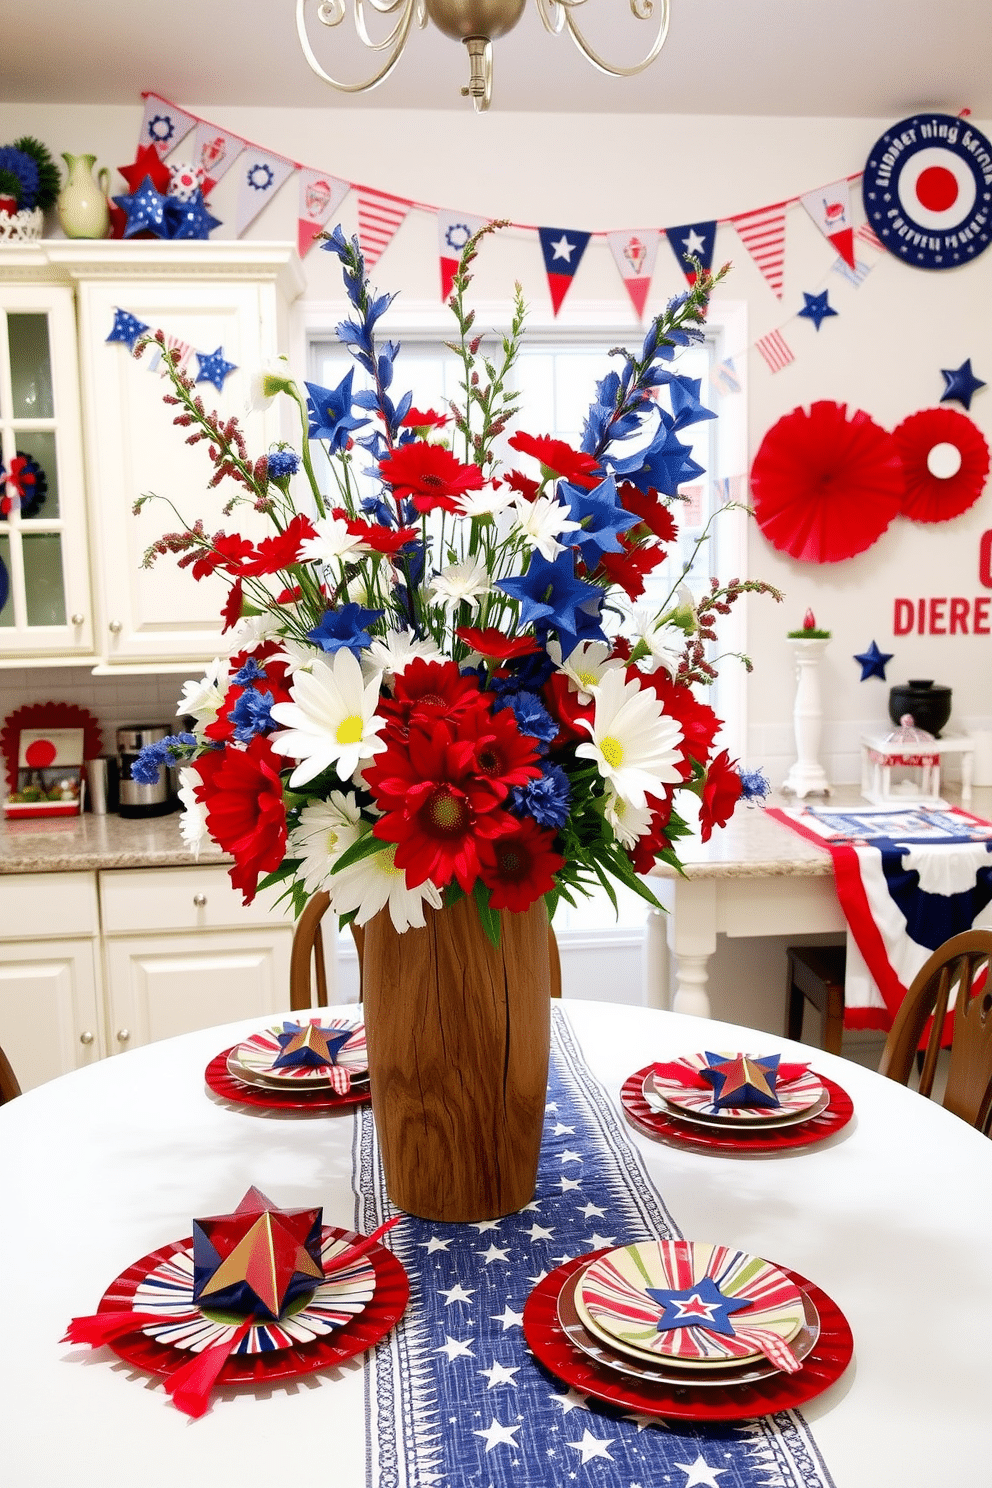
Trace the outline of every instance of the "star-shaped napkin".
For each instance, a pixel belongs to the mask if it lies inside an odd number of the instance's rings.
[[[324,1278],[321,1249],[322,1208],[281,1210],[256,1188],[251,1187],[233,1213],[193,1220],[194,1300],[203,1308],[276,1320],[296,1297],[311,1293]]]

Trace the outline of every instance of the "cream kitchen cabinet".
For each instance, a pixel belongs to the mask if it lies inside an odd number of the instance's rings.
[[[9,665],[30,653],[91,656],[96,672],[175,670],[212,658],[220,648],[220,614],[227,588],[216,576],[197,583],[170,556],[145,569],[142,556],[158,537],[200,517],[209,533],[222,528],[263,535],[272,528],[248,506],[225,518],[222,508],[238,488],[229,481],[209,491],[212,467],[205,447],[188,447],[163,396],[170,389],[149,349],[137,361],[121,341],[109,341],[117,309],[129,312],[152,331],[160,329],[188,358],[187,369],[194,378],[202,374],[197,352],[235,364],[219,389],[207,379],[197,385],[207,409],[239,418],[252,456],[263,454],[284,432],[279,405],[250,408],[251,377],[288,343],[288,309],[304,282],[293,245],[226,242],[53,240],[5,253],[0,261],[0,305],[50,301],[52,366],[59,376],[58,419],[17,420],[10,392],[11,377],[0,364],[0,422],[6,459],[26,436],[59,438],[59,491],[66,484],[64,527],[19,521],[0,527],[0,558],[6,541],[14,597],[0,614],[0,656]],[[41,538],[60,537],[65,593],[60,635],[29,624],[28,605],[16,597],[29,559],[39,560]],[[150,491],[161,497],[134,514],[134,501]],[[81,498],[84,472],[89,518],[88,544]],[[78,345],[73,346],[73,310],[78,321]],[[87,552],[92,605],[87,594]]]

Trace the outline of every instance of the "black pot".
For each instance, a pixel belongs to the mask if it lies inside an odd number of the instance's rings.
[[[911,715],[915,726],[938,737],[950,717],[952,693],[949,687],[935,684],[930,680],[910,680],[907,684],[891,687],[889,697],[889,715],[894,725],[899,726],[904,715]]]

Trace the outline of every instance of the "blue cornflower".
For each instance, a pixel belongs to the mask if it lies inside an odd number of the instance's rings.
[[[544,743],[549,743],[557,736],[558,726],[543,705],[538,697],[526,691],[502,695],[494,704],[494,713],[509,707],[512,711],[521,732]]]
[[[237,741],[246,743],[257,734],[264,734],[272,731],[278,726],[271,716],[274,699],[272,692],[261,692],[249,686],[240,696],[228,715],[230,722],[235,725],[234,736]]]
[[[309,420],[308,435],[311,440],[317,439],[327,441],[330,453],[336,453],[346,449],[353,432],[368,425],[368,419],[354,417],[352,386],[354,371],[352,367],[335,389],[328,389],[313,383],[305,383],[308,393],[307,409]]]
[[[771,790],[771,785],[760,768],[752,771],[739,770],[743,797],[748,802],[764,800]]]
[[[157,784],[163,766],[169,767],[174,765],[186,756],[179,751],[197,747],[198,742],[194,735],[186,732],[173,736],[169,736],[143,748],[131,767],[131,778],[139,783]]]
[[[299,470],[299,457],[292,450],[279,450],[269,454],[267,458],[267,472],[270,479],[280,480],[290,477]]]
[[[241,668],[235,675],[232,680],[234,684],[245,687],[257,680],[265,680],[267,676],[266,670],[260,665],[254,657],[249,657]]]
[[[514,787],[511,793],[511,806],[519,814],[529,814],[541,827],[562,828],[568,820],[570,807],[570,784],[566,772],[559,765],[547,764],[542,775],[523,786]]]
[[[507,675],[503,676],[496,672],[491,678],[489,686],[491,691],[500,694],[508,694],[524,691],[535,693],[539,691],[554,670],[554,666],[546,651],[543,649],[510,662]]]
[[[357,656],[360,649],[371,647],[371,635],[367,627],[383,616],[383,609],[366,609],[356,603],[348,603],[338,609],[328,609],[324,614],[319,625],[307,632],[307,638],[313,641],[327,653],[335,653],[341,649],[349,649]]]

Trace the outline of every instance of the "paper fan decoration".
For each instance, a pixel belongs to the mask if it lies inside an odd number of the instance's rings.
[[[84,730],[83,759],[87,760],[98,757],[101,753],[102,741],[98,718],[78,705],[56,702],[37,704],[27,704],[17,709],[6,717],[0,730],[0,752],[4,760],[8,789],[12,792],[16,787],[18,768],[18,747],[21,729],[63,729],[79,728]]]
[[[766,434],[751,469],[751,488],[758,525],[772,545],[799,560],[814,563],[837,562],[865,551],[878,539],[902,508],[903,480],[902,464],[894,438],[859,409],[848,417],[846,405],[830,401],[813,402],[808,412],[798,407],[778,421]]]
[[[989,447],[982,433],[968,416],[952,409],[942,407],[923,410],[909,416],[894,431],[893,436],[903,466],[904,480],[903,515],[916,522],[937,523],[959,516],[976,502],[984,488],[990,465]]]

